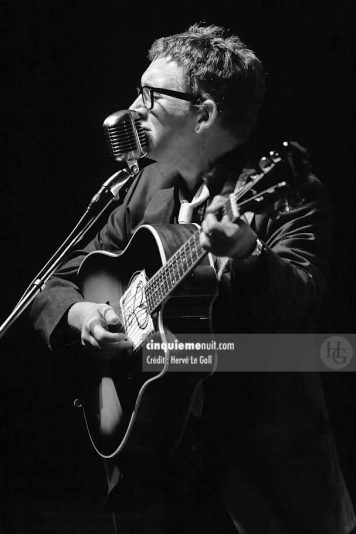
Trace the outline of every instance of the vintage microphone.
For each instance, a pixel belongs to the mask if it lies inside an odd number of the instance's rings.
[[[148,145],[147,138],[142,126],[138,113],[132,110],[121,110],[110,115],[104,120],[103,127],[109,150],[111,154],[117,162],[126,164],[126,168],[119,171],[112,176],[104,183],[99,191],[94,196],[88,208],[91,209],[94,203],[98,202],[104,193],[109,192],[115,197],[128,180],[139,172],[138,159],[146,156]]]
[[[116,161],[120,162],[125,161],[131,169],[137,166],[137,160],[146,155],[147,151],[147,139],[140,120],[138,113],[132,110],[125,110],[116,112],[108,116],[103,123],[104,130],[109,146],[111,152]]]
[[[108,141],[110,150],[116,161],[125,163],[126,167],[121,169],[106,180],[91,200],[84,214],[62,244],[32,281],[8,317],[0,326],[0,340],[13,323],[31,303],[39,291],[43,289],[48,279],[63,263],[69,254],[80,241],[113,203],[120,200],[120,192],[125,185],[127,190],[131,181],[139,171],[138,160],[146,155],[148,145],[146,136],[140,121],[138,113],[132,110],[125,110],[114,113],[106,118],[103,125],[105,134]]]

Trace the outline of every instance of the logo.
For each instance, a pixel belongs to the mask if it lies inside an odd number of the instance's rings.
[[[345,338],[341,336],[331,336],[323,341],[320,350],[320,357],[325,366],[331,369],[335,370],[339,370],[349,365],[352,359],[353,355],[353,350],[352,346],[349,341]]]

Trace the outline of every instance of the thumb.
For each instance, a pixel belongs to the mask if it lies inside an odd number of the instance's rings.
[[[119,323],[120,322],[120,318],[119,317],[111,306],[107,305],[103,306],[98,311],[101,316],[108,325],[115,325]]]

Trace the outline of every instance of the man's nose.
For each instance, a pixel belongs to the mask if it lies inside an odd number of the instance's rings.
[[[142,96],[140,95],[139,94],[130,106],[129,109],[137,112],[141,115],[142,115],[147,111],[144,105],[143,106]]]

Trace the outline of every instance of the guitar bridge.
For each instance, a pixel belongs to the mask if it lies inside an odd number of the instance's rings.
[[[125,331],[135,350],[141,346],[143,341],[154,329],[153,321],[148,311],[148,305],[145,290],[145,286],[147,281],[147,277],[144,270],[134,276],[128,288],[120,300],[120,304]]]

